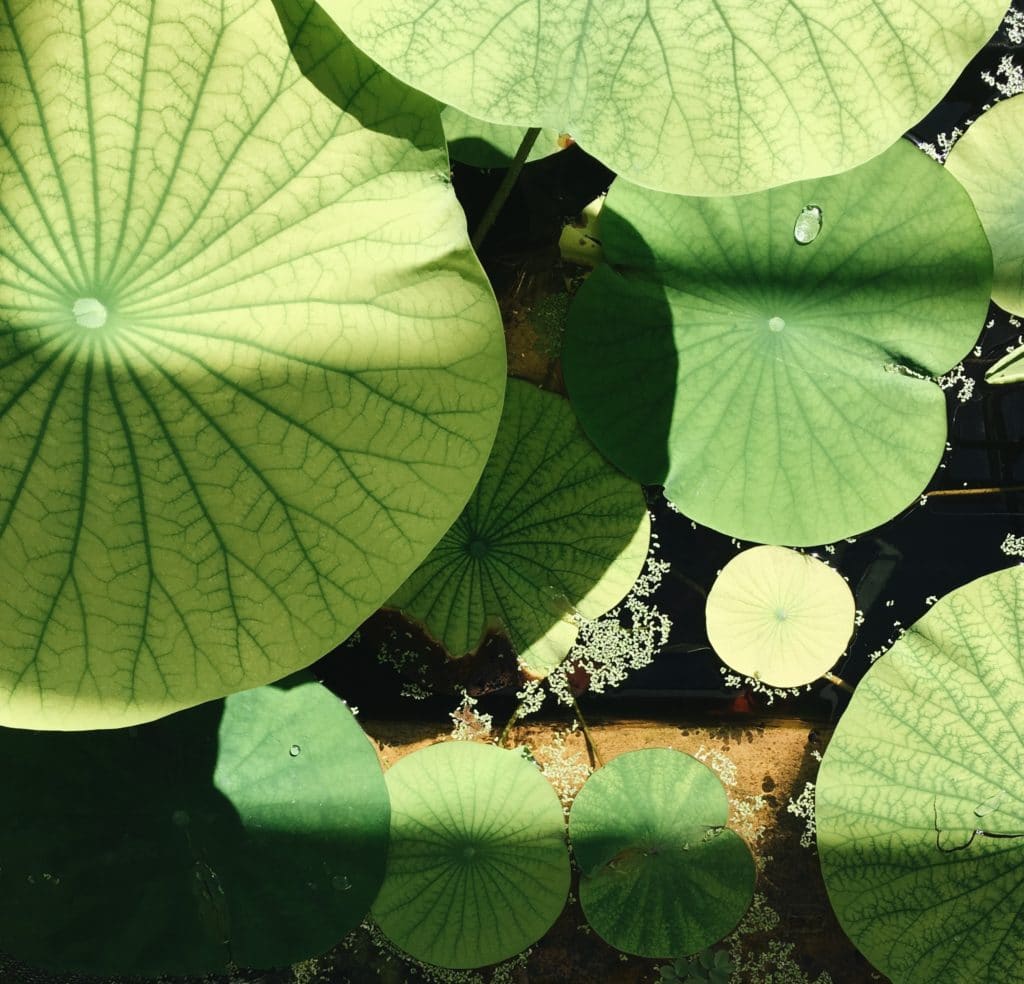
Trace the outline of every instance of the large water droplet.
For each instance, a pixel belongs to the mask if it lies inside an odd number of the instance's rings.
[[[777,316],[769,319],[768,324],[769,330],[773,332],[781,332],[786,326],[785,320]]]
[[[71,311],[79,327],[86,328],[102,328],[106,323],[108,315],[106,306],[99,300],[93,297],[84,297],[75,301]]]
[[[996,811],[1000,805],[1003,799],[1003,793],[997,793],[989,798],[985,801],[974,808],[974,814],[978,817],[984,817]]]
[[[805,245],[814,241],[821,231],[823,220],[823,213],[821,208],[816,205],[810,204],[803,207],[798,215],[794,226],[793,235],[796,242],[801,245]]]
[[[289,750],[289,755],[292,757],[297,757],[301,752],[301,747],[297,744],[292,744]]]

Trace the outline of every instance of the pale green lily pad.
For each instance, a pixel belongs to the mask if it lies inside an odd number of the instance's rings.
[[[591,927],[608,943],[623,951],[648,957],[672,958],[696,952],[720,940],[736,926],[752,900],[755,877],[754,859],[737,833],[726,828],[729,801],[721,781],[707,766],[686,754],[668,749],[646,749],[621,755],[589,777],[573,803],[569,823],[570,842],[581,873],[579,899]]]
[[[133,0],[83,0],[73,16],[56,0],[38,0],[3,18],[0,169],[4,207],[0,222],[0,447],[0,721],[13,726],[76,729],[127,725],[278,678],[313,661],[351,632],[414,569],[457,515],[480,475],[499,417],[504,381],[504,350],[494,298],[468,245],[462,213],[449,186],[442,133],[434,104],[400,85],[359,54],[308,0],[171,8]]]
[[[378,0],[372,4],[324,0],[323,7],[360,48],[397,77],[478,119],[521,127],[540,126],[573,134],[582,147],[622,175],[641,185],[687,194],[732,195],[844,170],[874,157],[931,110],[1001,23],[1007,0],[884,0],[870,4],[849,0],[823,4],[802,0],[699,0],[686,4],[653,4],[640,0],[568,0],[524,5],[516,0]]]
[[[519,752],[468,742],[448,742],[434,745],[400,759],[385,775],[392,805],[391,838],[385,881],[371,912],[379,927],[395,944],[419,960],[446,967],[467,968],[494,963],[512,956],[542,937],[560,914],[569,891],[570,871],[561,801],[535,765]]]
[[[515,157],[527,130],[522,127],[504,126],[480,121],[450,106],[446,106],[440,113],[451,159],[480,168],[501,168],[509,166]],[[527,163],[547,157],[564,149],[559,131],[544,129],[537,137],[526,159]]]
[[[946,166],[966,188],[973,201],[991,244],[995,269],[992,290],[992,300],[1008,311],[1024,316],[1024,186],[1021,181],[1021,173],[1024,168],[1024,98],[1017,96],[1001,102],[984,112],[956,143],[946,159]]]
[[[1024,346],[1020,346],[1008,353],[989,368],[985,374],[985,381],[990,384],[999,385],[1014,383],[1024,381]]]
[[[845,932],[879,971],[905,984],[1018,981],[1024,960],[1021,865],[1024,848],[1024,630],[1024,567],[1018,566],[980,578],[942,598],[869,671],[861,681],[825,753],[815,792],[818,850],[829,896]]]
[[[518,653],[522,667],[531,675],[544,676],[563,660],[576,639],[581,616],[592,620],[608,611],[628,593],[645,563],[651,526],[642,489],[606,463],[583,434],[567,401],[520,380],[510,380],[501,425],[481,482],[460,517],[423,564],[413,574],[388,603],[421,621],[454,657],[475,650],[496,619],[505,627]]]
[[[878,526],[915,500],[935,472],[947,440],[944,392],[929,377],[945,373],[972,349],[986,318],[991,280],[991,252],[969,198],[951,174],[903,140],[877,159],[843,175],[725,200],[666,196],[617,181],[601,214],[602,243],[608,265],[596,270],[574,296],[562,356],[569,395],[587,433],[613,462],[643,483],[664,484],[667,497],[689,518],[735,537],[766,543],[808,545],[833,541]]]
[[[762,546],[743,551],[727,563],[713,584],[707,599],[706,614],[708,639],[721,660],[738,673],[775,687],[797,687],[814,681],[831,668],[844,651],[854,628],[855,602],[849,587],[841,575],[818,559],[778,546]]]
[[[251,690],[137,728],[70,734],[0,729],[0,844],[0,948],[36,966],[94,974],[143,975],[224,972],[229,961],[252,967],[281,966],[321,953],[337,942],[365,916],[383,880],[389,828],[389,803],[384,777],[374,750],[345,704],[305,674],[280,685]]]

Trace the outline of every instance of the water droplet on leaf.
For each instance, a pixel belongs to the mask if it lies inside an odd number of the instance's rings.
[[[786,326],[785,320],[777,316],[769,319],[768,324],[769,330],[773,332],[781,332]]]
[[[292,744],[289,750],[289,755],[292,757],[297,757],[301,752],[301,747],[297,744]]]
[[[814,241],[821,231],[823,219],[822,209],[816,205],[806,205],[797,216],[793,232],[794,240],[801,245],[805,245]]]
[[[996,811],[1000,805],[1003,799],[1003,793],[997,793],[986,800],[974,808],[974,814],[978,817],[984,817]]]

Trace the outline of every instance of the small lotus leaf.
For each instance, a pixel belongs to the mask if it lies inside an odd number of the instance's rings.
[[[646,749],[621,755],[590,776],[572,804],[569,825],[570,841],[581,872],[580,903],[593,929],[611,945],[626,952],[649,957],[673,957],[697,952],[721,939],[735,927],[751,902],[755,878],[754,861],[742,838],[727,828],[728,800],[721,782],[709,768],[690,756],[670,749]]]
[[[760,546],[741,552],[724,567],[709,592],[706,611],[708,637],[719,658],[738,673],[777,687],[795,687],[812,682],[832,667],[845,648],[853,630],[856,604],[848,585],[838,573],[819,560],[790,549],[773,546]]]
[[[561,802],[535,765],[519,752],[471,742],[444,742],[403,757],[385,774],[392,804],[391,839],[385,880],[371,913],[383,932],[398,946],[419,960],[447,967],[468,968],[504,960],[532,944],[550,928],[564,906],[569,887],[570,870]]]

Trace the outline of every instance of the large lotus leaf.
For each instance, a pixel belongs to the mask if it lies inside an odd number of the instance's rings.
[[[1024,844],[1024,622],[1024,567],[1018,566],[976,580],[944,597],[883,656],[860,682],[824,756],[816,791],[816,823],[821,864],[829,896],[845,931],[872,963],[896,982],[931,984],[1018,981],[1024,964],[1024,894],[1020,867]]]
[[[135,723],[281,676],[320,657],[380,604],[453,522],[480,474],[500,413],[504,358],[496,307],[465,238],[464,222],[450,187],[436,108],[386,76],[351,47],[308,0],[176,6],[130,0],[35,1],[9,6],[0,29],[2,106],[0,304],[0,721],[17,727],[90,728]]]
[[[389,827],[389,804],[384,777],[373,749],[345,704],[304,674],[280,685],[251,690],[135,728],[72,734],[0,729],[0,845],[0,947],[35,965],[100,974],[197,974],[224,970],[230,959],[244,966],[279,966],[323,952],[358,924],[368,910],[383,879]]]
[[[515,157],[526,132],[522,127],[501,126],[475,119],[448,105],[440,113],[451,159],[481,168],[500,168],[509,166]],[[552,130],[543,130],[536,139],[527,157],[527,162],[542,159],[563,149],[558,131]]]
[[[1007,0],[838,0],[827,4],[804,0],[695,0],[684,5],[676,0],[579,0],[526,4],[513,0],[376,0],[372,3],[324,0],[323,7],[364,51],[403,80],[480,119],[519,126],[541,126],[571,133],[585,149],[637,184],[688,194],[735,194],[847,169],[882,151],[932,108],[1000,24]]]
[[[480,483],[460,517],[431,554],[389,602],[419,620],[456,657],[475,649],[495,619],[505,627],[528,674],[544,676],[563,660],[577,637],[580,616],[593,619],[606,612],[627,594],[645,564],[651,525],[641,487],[607,464],[581,430],[567,400],[519,380],[510,380],[502,420],[491,456]]]
[[[963,184],[972,198],[992,247],[995,268],[992,292],[993,300],[1007,310],[1024,316],[1024,189],[1020,177],[1024,162],[1024,98],[1016,97],[999,103],[984,113],[955,144],[946,161],[946,166]]]
[[[537,940],[548,930],[563,909],[569,888],[570,870],[562,808],[556,793],[535,766],[520,753],[483,744],[448,742],[434,745],[401,759],[385,774],[392,804],[391,837],[385,880],[371,914],[390,940],[419,960],[447,967],[476,967],[509,958]]]
[[[755,878],[754,860],[741,837],[725,827],[729,805],[722,783],[705,764],[672,749],[646,749],[621,755],[591,775],[573,802],[569,825],[570,839],[580,871],[580,901],[590,925],[608,943],[627,952],[650,957],[675,957],[699,951],[721,939],[734,928],[751,902]]]
[[[706,615],[708,639],[720,659],[736,672],[775,687],[795,687],[813,682],[829,670],[843,653],[854,629],[855,603],[849,586],[838,572],[816,558],[783,547],[761,546],[743,551],[728,562],[714,582],[707,598]]]
[[[606,261],[579,290],[570,312],[563,358],[568,393],[588,434],[612,461],[642,482],[664,484],[666,494],[688,517],[733,536],[766,543],[804,545],[827,542],[874,527],[895,515],[921,492],[938,465],[947,436],[944,393],[927,377],[945,372],[972,348],[985,320],[991,280],[991,255],[983,232],[966,193],[943,168],[902,140],[882,156],[846,174],[732,199],[701,199],[662,195],[617,181],[602,212],[602,238]]]

